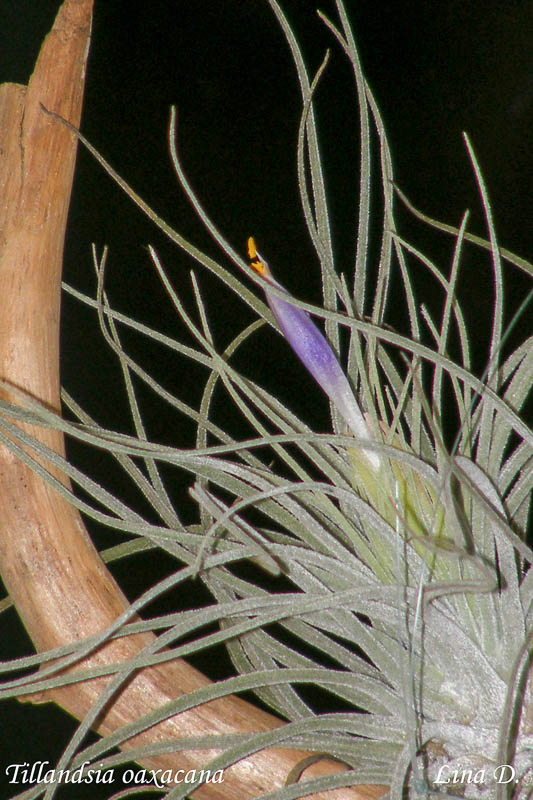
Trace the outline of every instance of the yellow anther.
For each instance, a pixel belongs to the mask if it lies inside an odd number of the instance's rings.
[[[256,246],[254,237],[249,237],[247,241],[247,248],[248,256],[250,260],[250,267],[257,273],[262,276],[265,276],[267,273],[267,266],[259,257]]]
[[[257,255],[257,250],[255,240],[253,237],[249,237],[247,241],[247,251],[249,259],[252,260],[256,259]]]

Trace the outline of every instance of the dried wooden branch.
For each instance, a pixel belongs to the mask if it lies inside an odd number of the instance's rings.
[[[3,302],[0,329],[0,376],[54,409],[59,410],[59,321],[61,269],[64,238],[77,143],[73,134],[41,111],[41,103],[78,127],[80,118],[93,0],[65,0],[43,47],[28,87],[8,83],[0,87],[0,152],[2,159],[0,194],[0,296]],[[43,651],[82,639],[106,629],[129,605],[95,549],[76,510],[3,445],[0,449],[0,492],[3,500],[0,521],[0,559],[2,578],[37,649]],[[181,660],[142,670],[114,699],[97,721],[96,730],[105,735],[187,692],[209,684],[209,679]],[[124,749],[179,737],[223,733],[268,731],[284,723],[235,696],[208,703],[174,717],[129,740]],[[212,800],[246,800],[282,785],[294,765],[311,754],[302,751],[273,749],[255,755],[226,770],[223,785],[207,784],[196,791],[195,796]],[[100,678],[57,689],[45,695],[80,720],[85,716],[109,679]],[[109,642],[77,666],[86,667],[126,661],[155,640],[150,633]],[[151,769],[199,769],[211,753],[187,752],[147,758],[142,765]],[[385,787],[362,787],[313,795],[333,800],[380,797]],[[65,444],[57,431],[25,427],[28,432],[62,455]],[[323,760],[307,768],[305,778],[338,771],[343,768],[334,761]],[[5,390],[1,397],[15,403],[16,397]]]

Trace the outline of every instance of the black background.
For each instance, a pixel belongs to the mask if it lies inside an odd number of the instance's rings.
[[[301,105],[297,78],[286,43],[266,0],[203,0],[134,4],[122,0],[96,1],[82,129],[86,136],[146,200],[184,235],[215,258],[220,255],[177,186],[168,157],[167,128],[170,103],[179,108],[179,149],[185,169],[206,209],[234,247],[243,252],[247,235],[254,234],[280,280],[303,300],[320,301],[318,272],[299,205],[296,177],[296,138]],[[469,132],[488,186],[501,244],[526,257],[533,252],[532,200],[533,51],[531,47],[532,2],[429,3],[418,0],[400,3],[346,0],[364,69],[382,111],[392,148],[396,181],[417,206],[432,216],[457,225],[465,208],[472,209],[471,231],[486,233],[473,176],[460,135]],[[179,323],[154,274],[145,249],[148,242],[155,244],[175,286],[192,309],[189,271],[194,265],[145,220],[84,150],[80,149],[65,257],[65,280],[86,291],[95,292],[89,244],[110,245],[107,287],[114,306],[169,334],[181,336]],[[350,69],[308,0],[284,0],[282,5],[300,41],[311,74],[319,67],[327,47],[332,47],[332,59],[317,96],[319,134],[324,153],[337,264],[348,273],[353,254],[357,204],[358,125]],[[116,358],[105,351],[94,313],[65,298],[62,337],[62,380],[69,391],[105,426],[131,431]],[[0,784],[5,763],[58,758],[74,724],[58,709],[12,703],[0,704]],[[284,345],[266,330],[257,334],[239,366],[278,391],[318,430],[327,430],[327,406]],[[0,80],[27,82],[40,45],[56,14],[59,2],[4,0],[0,20]],[[493,293],[488,263],[468,256],[461,285],[468,319],[480,336],[476,356],[481,369]],[[125,335],[124,342],[166,387],[190,403],[196,403],[202,373]],[[200,269],[196,270],[207,304],[216,343],[222,349],[252,316]],[[150,437],[179,446],[193,444],[193,430],[151,402],[149,393],[138,388]],[[174,567],[156,555],[114,570],[131,598]],[[90,456],[72,445],[71,456],[99,480],[132,499],[103,456]],[[445,265],[450,262],[453,242],[435,238],[401,214],[408,235]],[[6,625],[4,658],[32,651],[19,628]],[[526,291],[527,282],[514,271],[507,278],[507,321]],[[187,480],[172,474],[168,482],[186,521],[194,520],[194,511],[186,501]],[[214,677],[228,669],[222,658],[208,655],[198,664]],[[116,543],[117,535],[91,528],[100,546]],[[193,586],[191,598],[169,598],[170,607],[199,601],[200,592]],[[337,22],[333,0],[324,0],[318,7]],[[422,278],[417,288],[432,303],[431,289]],[[530,312],[519,327],[530,332]],[[239,423],[229,418],[228,425],[238,433]],[[94,789],[86,796],[105,797]],[[401,314],[391,321],[401,326]]]

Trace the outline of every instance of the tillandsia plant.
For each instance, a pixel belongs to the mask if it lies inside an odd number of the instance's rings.
[[[271,733],[268,743],[326,753],[348,765],[350,772],[322,779],[325,787],[374,783],[390,786],[390,798],[445,796],[527,798],[533,787],[533,701],[529,669],[533,632],[533,554],[526,541],[533,479],[533,434],[520,415],[533,379],[533,334],[503,359],[503,261],[531,277],[533,267],[497,244],[486,188],[471,144],[465,139],[487,223],[487,241],[468,233],[468,214],[456,230],[410,210],[421,222],[455,240],[449,274],[402,238],[394,219],[395,186],[388,144],[379,110],[361,70],[353,35],[342,1],[337,0],[338,22],[321,18],[352,67],[360,114],[361,174],[354,274],[335,265],[313,101],[325,63],[311,81],[291,27],[275,0],[268,0],[292,51],[303,95],[297,157],[302,207],[322,277],[323,305],[313,306],[285,291],[251,237],[247,245],[251,265],[223,238],[189,185],[176,150],[176,111],[171,114],[170,149],[177,177],[204,224],[243,277],[210,259],[161,220],[80,135],[84,143],[143,211],[192,259],[215,275],[258,315],[222,352],[217,351],[195,275],[192,282],[198,309],[191,313],[176,292],[154,247],[150,259],[195,347],[163,335],[115,310],[104,288],[107,254],[93,256],[99,285],[94,299],[67,285],[64,290],[97,311],[103,335],[120,360],[137,436],[101,429],[65,390],[63,400],[76,422],[61,419],[26,398],[24,411],[9,407],[4,413],[59,428],[72,437],[110,452],[147,498],[160,521],[156,524],[130,508],[65,461],[40,448],[39,459],[47,457],[84,489],[97,506],[56,485],[86,515],[133,537],[107,554],[110,559],[158,547],[186,565],[135,603],[136,610],[193,574],[204,582],[215,601],[210,606],[151,620],[145,625],[166,630],[159,644],[182,656],[224,641],[238,675],[196,701],[250,689],[289,724]],[[265,336],[265,323],[282,333],[303,364],[293,371],[306,368],[331,401],[333,432],[317,434],[277,397],[232,364],[234,354],[249,338]],[[465,248],[484,250],[494,275],[494,302],[488,363],[480,375],[472,372],[469,335],[456,289]],[[204,366],[207,376],[200,408],[192,408],[165,390],[125,351],[119,335],[122,326]],[[146,439],[132,374],[197,426],[196,445],[190,449],[162,447]],[[184,524],[160,475],[161,464],[188,472],[198,523]],[[376,184],[370,173],[375,140],[379,145],[383,220],[378,265],[372,263],[369,187]],[[416,302],[410,276],[412,265],[426,270],[443,290],[440,323]],[[229,415],[237,409],[255,434],[239,442],[211,418],[212,395],[220,384],[225,389]],[[205,767],[221,769],[265,745],[264,735],[220,738],[220,755]],[[387,324],[388,287],[393,269],[402,279],[410,329],[402,335]],[[112,737],[79,751],[82,734],[74,737],[62,764],[111,763]],[[343,706],[343,711],[317,711],[301,688],[310,685]],[[270,582],[238,573],[233,565],[250,560],[273,578]],[[452,446],[442,421],[453,401],[457,425]],[[305,795],[301,786],[288,786],[274,795],[281,800]],[[197,784],[168,789],[168,798],[184,798]],[[449,356],[452,337],[458,342],[458,361]],[[32,442],[10,429],[10,435],[29,448]],[[372,308],[368,307],[369,288],[376,268]],[[428,330],[435,346],[423,343],[422,328]],[[212,622],[220,623],[216,632],[202,632]]]

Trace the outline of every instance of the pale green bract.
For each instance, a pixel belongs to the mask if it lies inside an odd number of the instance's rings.
[[[411,207],[418,220],[454,242],[449,275],[400,236],[393,215],[394,184],[389,148],[379,111],[361,70],[353,35],[342,1],[337,0],[338,22],[321,17],[352,70],[360,114],[360,215],[353,232],[354,268],[335,266],[313,98],[320,74],[310,81],[295,35],[275,0],[268,0],[292,52],[303,95],[297,157],[302,207],[322,275],[323,308],[291,298],[291,305],[324,320],[326,337],[338,357],[341,326],[350,332],[346,371],[373,433],[380,470],[374,470],[360,444],[346,434],[333,406],[333,434],[316,434],[274,395],[232,365],[233,354],[251,336],[264,337],[263,323],[275,324],[271,312],[248,282],[262,283],[214,226],[189,185],[176,152],[176,113],[172,112],[170,141],[173,163],[179,181],[213,237],[246,278],[246,283],[168,227],[82,138],[110,174],[185,254],[210,271],[253,310],[258,318],[221,353],[216,348],[195,276],[196,313],[189,312],[173,287],[155,250],[151,260],[195,347],[162,334],[115,310],[104,291],[104,259],[95,258],[99,289],[94,299],[67,285],[65,291],[96,310],[106,339],[120,361],[137,435],[131,436],[101,429],[65,391],[64,402],[78,423],[59,418],[22,395],[20,407],[2,405],[2,438],[27,462],[29,447],[37,453],[32,466],[87,515],[132,537],[103,555],[107,560],[160,548],[184,565],[134,603],[134,612],[198,572],[213,597],[212,605],[124,626],[165,630],[159,641],[166,655],[185,656],[225,641],[237,675],[171,705],[167,715],[223,694],[252,690],[289,723],[267,734],[183,740],[178,746],[222,751],[206,768],[220,769],[264,746],[296,746],[334,755],[352,769],[308,785],[297,784],[268,795],[269,800],[289,800],[314,790],[365,783],[389,784],[391,798],[445,796],[527,798],[533,784],[533,697],[529,667],[533,634],[533,555],[526,542],[533,478],[533,433],[520,415],[533,381],[533,335],[502,359],[504,263],[533,277],[532,264],[498,247],[486,187],[470,143],[465,139],[485,213],[488,241],[467,232],[467,213],[458,229],[433,221]],[[112,453],[158,515],[155,525],[76,469],[14,428],[12,418],[48,425]],[[493,276],[494,298],[488,369],[480,376],[471,372],[468,329],[455,291],[463,252],[469,246],[484,255]],[[206,369],[205,391],[199,408],[193,408],[158,384],[121,346],[120,331],[125,328],[173,350],[177,359],[191,359]],[[133,374],[198,428],[195,449],[164,448],[147,440],[132,380]],[[198,508],[198,523],[185,526],[161,479],[160,464],[187,471]],[[80,725],[59,766],[115,763],[126,756],[109,755],[117,737],[82,746],[85,729]],[[239,442],[211,419],[211,399],[218,383],[226,390],[228,416],[238,409],[256,435]],[[442,289],[442,317],[438,325],[414,297],[409,275],[411,266],[426,270]],[[387,289],[393,268],[403,280],[410,330],[402,335],[386,325]],[[378,266],[370,258],[370,192],[381,186],[382,228]],[[340,699],[346,711],[317,714],[299,688],[308,684]],[[232,564],[252,559],[273,575],[284,573],[281,589],[237,575]],[[442,444],[443,392],[454,398],[459,434],[451,452]],[[64,470],[96,503],[74,496],[40,467],[43,457]],[[32,676],[3,682],[3,694],[19,696],[32,690]],[[58,655],[76,660],[74,647],[24,660],[15,667],[36,665]],[[512,765],[514,782],[497,783],[499,765]],[[381,161],[381,177],[370,175],[376,143]],[[167,798],[184,798],[194,786],[172,788]],[[128,737],[153,723],[149,717],[127,732]],[[254,523],[248,512],[259,508],[264,523]],[[448,355],[452,339],[457,343],[458,361]],[[51,666],[49,685],[63,683]],[[427,330],[434,347],[421,343]],[[270,466],[272,453],[283,470]],[[39,797],[39,786],[24,797]],[[216,621],[220,629],[204,633]]]

